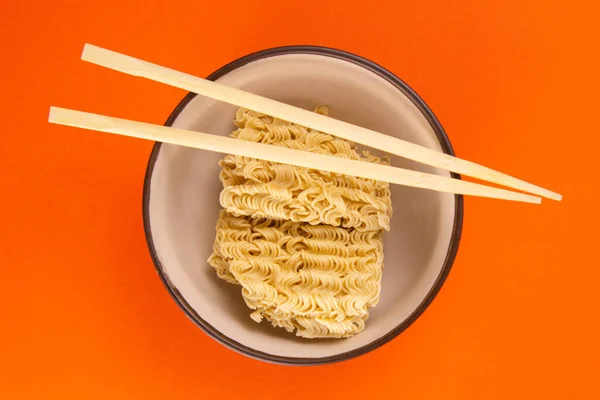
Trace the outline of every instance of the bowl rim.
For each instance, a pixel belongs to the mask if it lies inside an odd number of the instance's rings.
[[[162,282],[173,299],[186,315],[210,337],[227,347],[246,356],[268,362],[287,365],[321,365],[348,360],[370,352],[389,342],[409,327],[427,309],[442,287],[453,265],[458,249],[462,231],[464,212],[464,201],[462,195],[455,195],[455,218],[448,251],[444,263],[436,280],[423,300],[404,321],[386,334],[367,344],[356,349],[341,353],[319,358],[279,356],[256,350],[238,342],[223,334],[203,319],[187,302],[167,276],[158,257],[154,243],[150,221],[150,198],[152,174],[161,149],[161,143],[156,141],[150,155],[144,179],[142,202],[142,213],[145,237],[152,260]],[[249,63],[270,57],[294,54],[310,54],[330,57],[353,63],[374,73],[389,82],[409,98],[425,117],[433,129],[444,152],[454,156],[454,151],[449,139],[440,123],[431,110],[416,92],[394,74],[374,62],[352,53],[332,48],[312,45],[292,45],[266,49],[245,55],[221,67],[206,78],[213,81]],[[185,107],[197,94],[189,92],[178,104],[165,122],[165,126],[171,126]],[[450,173],[453,178],[461,179],[460,174]]]

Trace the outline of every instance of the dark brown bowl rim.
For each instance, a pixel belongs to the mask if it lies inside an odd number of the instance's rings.
[[[149,216],[149,205],[152,173],[161,148],[161,143],[157,142],[152,149],[147,168],[144,181],[142,205],[145,236],[151,257],[161,280],[174,300],[189,318],[209,336],[227,347],[247,356],[264,361],[288,365],[319,365],[343,361],[365,354],[378,348],[390,341],[410,326],[425,310],[431,303],[443,285],[450,271],[458,250],[462,229],[464,210],[463,196],[455,195],[455,217],[449,249],[443,266],[432,288],[421,303],[406,320],[385,335],[366,345],[350,351],[320,358],[302,358],[273,355],[250,348],[226,336],[200,317],[187,302],[165,274],[155,248]],[[406,95],[424,115],[434,130],[445,153],[455,155],[447,134],[433,113],[423,100],[404,82],[392,73],[375,63],[352,53],[327,47],[299,45],[271,48],[246,55],[220,68],[206,78],[210,80],[215,80],[234,70],[254,61],[270,57],[291,54],[311,54],[332,57],[356,64],[373,72],[385,79]],[[184,108],[197,94],[189,92],[172,112],[165,124],[170,127]],[[452,177],[460,179],[460,175],[452,173]]]

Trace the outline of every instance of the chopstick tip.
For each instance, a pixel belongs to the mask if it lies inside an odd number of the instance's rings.
[[[57,109],[58,108],[54,106],[50,106],[48,117],[48,122],[53,123],[55,120],[55,114]]]
[[[87,55],[89,52],[94,46],[88,43],[85,43],[83,47],[82,53],[81,56],[81,60],[87,61]]]
[[[522,197],[517,198],[519,199],[514,199],[525,203],[534,204],[541,204],[542,202],[542,198],[537,196],[523,194]]]

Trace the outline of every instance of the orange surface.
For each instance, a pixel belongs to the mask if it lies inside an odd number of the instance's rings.
[[[598,174],[600,126],[597,109],[599,90],[599,7],[597,1],[477,1],[473,0],[361,1],[258,1],[97,1],[1,1],[0,6],[1,93],[3,142],[0,146],[2,289],[0,293],[0,398],[5,399],[218,399],[367,398],[390,399],[599,399],[600,323]],[[109,71],[78,61],[84,41],[93,43],[203,76],[247,52],[284,44],[319,44],[355,52],[385,66],[413,86],[437,114],[460,155],[564,193],[563,203],[546,201],[540,206],[467,198],[463,240],[451,275],[431,307],[404,334],[371,354],[343,363],[319,367],[286,367],[259,362],[230,351],[205,335],[179,310],[159,281],[146,248],[141,221],[141,188],[151,143],[50,125],[45,121],[51,104],[162,124],[184,93],[177,89]]]

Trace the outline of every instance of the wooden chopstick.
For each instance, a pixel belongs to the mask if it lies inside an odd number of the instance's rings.
[[[562,200],[562,195],[467,160],[458,158],[387,135],[292,106],[280,102],[207,80],[86,43],[81,58],[85,61],[109,68],[114,70],[160,82],[238,106],[246,108],[327,133],[425,164],[527,192],[558,201]]]
[[[539,204],[542,200],[538,197],[451,178],[383,165],[296,150],[204,133],[173,128],[57,107],[50,107],[49,122],[69,126],[168,143],[222,153],[261,159],[274,162],[354,176],[408,186],[444,192]]]

